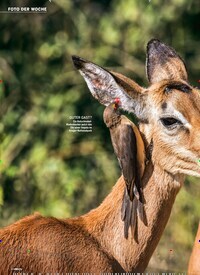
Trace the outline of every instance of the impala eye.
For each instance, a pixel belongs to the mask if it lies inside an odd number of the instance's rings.
[[[163,125],[164,126],[169,129],[171,129],[179,125],[182,125],[182,122],[181,121],[176,119],[173,117],[164,117],[166,118],[161,118],[160,120]]]

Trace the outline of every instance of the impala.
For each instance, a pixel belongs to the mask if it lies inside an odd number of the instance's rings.
[[[132,80],[118,73],[111,72],[79,57],[73,56],[74,65],[85,79],[92,94],[99,102],[106,106],[113,102],[116,97],[120,99],[121,108],[135,114],[140,122],[139,128],[145,147],[147,161],[141,182],[143,190],[145,214],[145,224],[138,218],[137,229],[138,235],[136,241],[130,233],[127,240],[124,236],[124,225],[121,219],[121,208],[125,185],[124,178],[120,177],[110,193],[99,207],[82,216],[69,219],[60,219],[43,217],[39,214],[26,217],[0,231],[1,242],[0,259],[0,266],[1,274],[9,274],[14,267],[22,268],[24,272],[88,272],[92,273],[109,272],[143,272],[146,268],[151,257],[161,237],[168,220],[177,194],[183,184],[185,175],[200,176],[200,168],[197,161],[200,157],[200,100],[199,91],[190,85],[184,63],[177,53],[171,48],[157,40],[153,39],[147,45],[147,74],[149,82],[149,88],[143,88]],[[28,248],[31,253],[26,253]]]

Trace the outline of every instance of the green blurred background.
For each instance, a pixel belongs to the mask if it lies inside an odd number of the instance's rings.
[[[0,141],[1,145],[0,182],[0,226],[5,226],[26,215],[38,211],[45,215],[60,217],[69,217],[82,214],[97,206],[110,191],[120,174],[119,168],[111,146],[109,133],[102,120],[103,107],[91,95],[83,79],[73,67],[70,55],[76,54],[108,68],[122,73],[134,79],[141,85],[148,86],[145,74],[145,52],[147,42],[152,38],[157,38],[174,47],[186,62],[191,84],[198,87],[200,55],[200,0],[98,0],[53,0],[42,3],[49,11],[45,14],[0,14],[0,79],[4,80],[0,85]],[[148,271],[186,271],[187,266],[199,220],[200,194],[199,179],[189,177],[176,200],[170,220],[160,242],[149,264]],[[75,115],[93,115],[93,133],[71,133],[66,126],[69,117]],[[42,6],[41,1],[9,1],[3,0],[0,5],[2,10],[10,6]]]

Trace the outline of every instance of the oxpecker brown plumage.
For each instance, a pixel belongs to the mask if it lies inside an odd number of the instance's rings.
[[[119,99],[115,99],[115,101],[106,107],[103,115],[105,124],[109,128],[111,137],[112,144],[116,155],[118,159],[119,163],[126,185],[124,192],[124,194],[121,211],[121,216],[124,223],[124,234],[125,238],[128,238],[129,227],[131,227],[132,236],[135,236],[137,221],[137,213],[142,221],[144,222],[144,210],[142,194],[141,179],[143,175],[144,171],[145,163],[145,151],[144,144],[139,131],[135,124],[128,119],[124,116],[120,114],[119,107],[120,102]]]

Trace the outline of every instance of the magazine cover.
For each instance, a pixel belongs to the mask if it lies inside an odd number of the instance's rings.
[[[199,227],[200,209],[200,96],[199,92],[200,82],[200,2],[196,0],[89,0],[1,0],[0,5],[0,214],[0,275],[21,274],[178,274],[200,275],[200,231]]]

